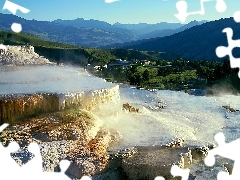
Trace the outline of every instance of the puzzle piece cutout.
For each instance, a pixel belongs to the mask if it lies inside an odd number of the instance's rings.
[[[17,11],[18,10],[19,10],[23,13],[25,13],[25,14],[30,12],[30,10],[26,8],[12,2],[8,0],[6,0],[4,6],[3,5],[3,10],[9,10],[12,14],[16,15]]]
[[[1,171],[0,175],[3,177],[9,177],[6,175],[11,174],[16,176],[19,173],[17,172],[12,173],[12,169],[16,169],[19,168],[18,164],[12,159],[9,152],[12,152],[17,150],[18,148],[19,150],[19,146],[16,142],[12,142],[5,148],[0,142],[0,161],[1,159],[0,167]],[[2,132],[8,125],[9,124],[4,124],[0,126],[0,132]]]
[[[7,10],[11,12],[12,14],[16,15],[17,11],[18,10],[25,14],[30,12],[30,10],[26,8],[12,2],[8,0],[6,0],[4,6],[3,5],[3,10]],[[11,27],[11,28],[14,32],[18,33],[22,31],[22,27],[21,24],[17,23],[13,23]]]
[[[0,49],[4,49],[2,50],[7,51],[7,47],[5,45],[1,44],[0,45]]]
[[[9,124],[5,123],[1,125],[0,128],[0,132],[1,132],[9,126]]]
[[[67,160],[62,160],[59,165],[60,165],[61,172],[60,173],[52,172],[43,172],[42,163],[42,157],[40,151],[40,149],[37,143],[31,143],[28,147],[29,152],[34,153],[34,157],[32,160],[20,167],[10,155],[10,152],[13,152],[18,150],[19,149],[19,145],[15,142],[11,142],[6,149],[0,142],[0,170],[1,168],[0,176],[12,180],[19,179],[30,180],[38,178],[36,179],[43,179],[50,180],[54,179],[63,180],[69,180],[71,179],[64,174],[67,169],[70,165],[70,162]],[[0,126],[0,132],[1,132],[10,124],[4,124]],[[83,180],[90,180],[92,179],[88,176],[84,176],[80,179]]]
[[[165,178],[161,176],[158,176],[153,179],[155,180],[165,180]]]
[[[183,169],[176,165],[175,165],[173,166],[172,166],[171,170],[171,174],[175,177],[179,176],[182,177],[182,180],[188,180],[190,172],[190,169]]]
[[[230,64],[231,68],[240,68],[240,58],[235,58],[232,53],[232,50],[237,47],[240,48],[240,39],[236,40],[233,40],[233,30],[230,28],[228,27],[224,29],[223,30],[222,32],[226,33],[228,44],[228,46],[227,47],[223,46],[218,46],[216,49],[216,55],[220,58],[224,57],[228,55],[230,60]],[[240,23],[240,11],[236,11],[233,16],[233,18],[236,23]],[[240,79],[240,73],[239,71],[238,76]]]
[[[228,44],[228,46],[227,47],[223,46],[218,46],[216,49],[216,55],[220,58],[224,57],[228,55],[230,60],[230,64],[231,68],[239,68],[240,66],[240,58],[235,58],[232,53],[232,50],[237,47],[240,48],[240,39],[236,40],[233,40],[233,30],[231,28],[227,27],[228,28],[223,29],[222,33],[226,33]],[[238,74],[238,75],[240,79],[240,71]]]
[[[54,179],[63,180],[70,180],[70,178],[65,175],[64,172],[66,171],[70,164],[70,162],[66,160],[62,160],[60,163],[60,167],[61,171],[60,173],[52,172],[43,172],[42,167],[42,158],[40,152],[39,146],[35,143],[31,143],[28,148],[29,152],[34,152],[34,158],[29,162],[21,167],[12,159],[9,152],[11,152],[16,151],[19,147],[17,143],[15,142],[11,142],[7,148],[4,148],[1,144],[0,147],[0,157],[1,161],[0,166],[1,171],[0,176],[3,177],[8,177],[8,179],[20,179],[31,180],[36,178],[50,180]],[[83,176],[81,180],[90,180],[91,178],[87,176]]]
[[[240,11],[236,11],[233,16],[233,17],[235,21],[235,22],[240,23]]]
[[[174,165],[171,167],[171,171],[170,171],[173,176],[175,177],[179,177],[183,178],[180,180],[188,180],[190,172],[190,169],[183,169],[176,165]],[[161,176],[157,176],[154,180],[165,180],[165,178]]]
[[[239,172],[240,166],[240,153],[239,155],[240,149],[240,139],[237,139],[229,143],[226,143],[225,141],[225,137],[223,133],[219,133],[215,135],[215,140],[218,144],[218,147],[215,148],[209,151],[204,161],[207,166],[213,166],[215,163],[215,156],[218,155],[228,159],[234,160],[234,166],[232,170],[232,174],[230,176],[228,173],[224,172],[220,172],[217,177],[218,179],[219,180],[235,180],[239,179],[240,175],[240,170]]]
[[[6,0],[2,9],[3,10],[7,10],[11,12],[12,14],[16,15],[17,11],[18,10],[25,14],[30,12],[30,10],[26,8],[12,2],[8,0]],[[11,26],[12,31],[13,31],[17,33],[18,33],[22,31],[22,27],[21,24],[17,23],[14,22]],[[7,47],[5,45],[1,44],[0,45],[0,49],[2,49],[6,52],[7,51]]]
[[[193,15],[204,15],[205,13],[204,3],[210,1],[214,1],[212,0],[200,0],[200,5],[201,9],[198,11],[191,12],[187,12],[188,8],[188,5],[186,1],[184,0],[179,0],[176,4],[176,9],[178,10],[178,14],[175,14],[175,17],[179,19],[181,22],[185,22],[188,16]],[[215,0],[216,2],[216,4],[215,9],[220,13],[225,12],[227,8],[226,4],[224,0]]]
[[[35,143],[31,143],[28,148],[28,149],[30,152],[34,152],[35,156],[31,161],[19,168],[18,169],[18,176],[16,176],[20,179],[31,180],[36,178],[40,179],[53,180],[51,179],[66,180],[70,180],[70,178],[65,175],[64,172],[66,171],[70,164],[70,162],[66,160],[62,160],[60,163],[60,167],[61,171],[60,173],[52,172],[43,172],[42,165],[42,158],[40,152],[39,146]],[[21,178],[19,178],[19,173],[20,175]],[[12,168],[11,171],[13,171]],[[15,168],[14,171],[15,173]]]
[[[41,178],[41,179],[45,178],[49,180],[55,179],[62,180],[70,180],[70,178],[65,175],[64,172],[66,171],[70,164],[70,162],[66,160],[62,160],[59,165],[60,165],[61,172],[60,173],[52,172],[41,172],[40,176]],[[35,176],[35,174],[33,178],[35,177],[39,177],[39,176]]]
[[[5,45],[1,44],[0,45],[0,49],[3,49],[5,53],[7,51],[7,47]]]
[[[105,0],[105,3],[111,3],[119,1],[120,0]]]

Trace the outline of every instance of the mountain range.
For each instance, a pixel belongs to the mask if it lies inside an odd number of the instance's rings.
[[[80,46],[84,46],[97,47],[101,45],[107,45],[113,42],[117,42],[119,43],[126,42],[130,40],[135,40],[139,39],[131,32],[118,31],[112,32],[114,31],[105,31],[101,29],[78,27],[68,26],[52,22],[46,21],[28,20],[9,14],[0,14],[0,29],[9,31],[12,23],[15,22],[22,24],[24,34],[25,33],[32,34],[44,39],[58,42],[71,44]]]
[[[137,35],[138,35],[140,39],[145,39],[157,37],[162,37],[170,35],[175,33],[180,32],[188,28],[205,23],[206,21],[193,21],[187,24],[174,23],[162,22],[155,24],[140,23],[138,24],[123,24],[117,23],[113,24],[113,25],[118,27],[127,29],[133,32]]]
[[[202,22],[193,21],[188,24],[170,23],[144,24],[146,23],[134,24],[123,24],[117,23],[113,25],[103,21],[93,20],[86,20],[79,18],[75,20],[61,20],[59,19],[51,22],[45,21],[28,20],[12,15],[0,14],[0,30],[10,31],[11,23],[16,22],[21,23],[23,27],[23,32],[34,35],[43,39],[52,41],[86,47],[101,48],[107,49],[111,48],[130,49],[145,51],[163,52],[171,54],[175,57],[181,57],[188,60],[222,60],[216,56],[215,51],[218,46],[228,46],[226,34],[221,31],[228,26],[234,30],[233,39],[240,39],[240,23],[236,23],[232,18],[223,18],[219,20],[211,21],[200,21]],[[240,48],[235,48],[232,51],[235,58],[240,56]]]
[[[166,36],[161,38],[156,38],[150,39],[143,41],[137,41],[129,43],[123,44],[119,47],[130,49],[151,51],[166,52],[179,55],[183,58],[189,60],[193,59],[196,60],[222,60],[217,57],[215,51],[218,46],[228,46],[228,43],[226,33],[221,32],[227,27],[232,28],[233,32],[233,39],[240,39],[240,24],[236,22],[231,18],[222,19],[204,23],[174,34],[170,36]],[[240,49],[236,47],[232,51],[234,57],[240,57]]]
[[[85,20],[82,18],[77,18],[79,19],[71,20],[63,20],[59,19],[54,21],[53,22],[67,26],[71,26],[79,28],[90,28],[101,29],[105,31],[116,32],[122,32],[133,34],[139,39],[145,39],[157,37],[162,37],[173,34],[177,32],[180,32],[188,28],[205,23],[207,21],[193,21],[187,24],[176,23],[172,23],[162,22],[154,24],[141,23],[137,24],[126,24],[116,23],[112,25],[106,22],[97,20]]]
[[[81,46],[94,47],[94,48],[99,47],[110,45],[112,44],[129,42],[143,39],[148,38],[157,37],[161,37],[185,30],[185,29],[202,23],[203,22],[193,22],[186,25],[178,23],[169,23],[163,22],[155,24],[148,24],[144,23],[136,24],[123,24],[117,23],[113,24],[113,25],[103,21],[93,20],[85,20],[80,18],[73,20],[63,20],[59,19],[54,21],[47,21],[27,20],[11,14],[0,14],[0,30],[10,31],[11,24],[14,22],[20,23],[22,25],[24,33],[32,34],[40,38],[47,40],[64,43]]]

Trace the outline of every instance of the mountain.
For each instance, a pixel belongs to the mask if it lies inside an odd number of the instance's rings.
[[[208,21],[193,21],[189,23],[184,25],[179,28],[175,29],[166,29],[158,30],[151,32],[150,33],[141,35],[140,40],[123,43],[118,43],[105,46],[101,46],[101,48],[122,48],[130,46],[137,44],[142,44],[140,43],[148,42],[155,39],[156,38],[158,38],[172,35],[176,33],[181,32],[192,27],[200,25],[207,22]]]
[[[178,33],[168,36],[160,38],[155,38],[143,41],[138,41],[129,43],[125,46],[121,46],[121,48],[126,48],[140,50],[153,51],[166,52],[178,55],[186,59],[203,60],[220,60],[215,53],[215,49],[219,46],[228,46],[227,38],[225,33],[222,33],[222,30],[227,27],[232,27],[234,34],[232,39],[240,39],[240,24],[235,22],[232,18],[226,18],[209,22],[190,28]],[[233,55],[239,58],[240,54],[239,48],[233,48]]]
[[[64,25],[58,23],[45,21],[28,20],[9,14],[0,14],[0,26],[1,30],[10,30],[11,25],[13,22],[17,22],[21,24],[23,28],[23,32],[35,35],[41,38],[52,41],[66,43],[81,46],[97,47],[99,46],[108,45],[114,43],[121,43],[129,41],[137,40],[138,39],[134,34],[129,31],[108,31],[101,29],[81,27],[76,27]]]
[[[136,24],[126,24],[116,23],[112,25],[119,28],[122,28],[130,30],[136,34],[137,35],[141,37],[142,35],[146,34],[159,30],[176,29],[181,27],[185,24],[178,23],[174,23],[160,22],[161,23],[153,24],[142,23]]]
[[[170,35],[183,30],[189,27],[189,24],[185,25],[178,23],[168,23],[164,22],[155,24],[148,24],[144,23],[136,24],[122,24],[118,23],[113,25],[103,21],[93,20],[85,20],[80,18],[73,20],[61,20],[59,19],[51,22],[47,21],[28,20],[9,14],[0,14],[0,30],[10,31],[11,24],[14,22],[18,22],[22,25],[24,33],[32,34],[43,39],[58,42],[87,47],[92,47],[96,48],[108,46],[114,44],[120,44],[134,41],[145,38],[157,37],[161,37]],[[199,24],[196,22],[190,26]]]
[[[148,39],[158,37],[162,37],[169,36],[176,33],[183,31],[187,29],[195,26],[200,25],[206,22],[207,21],[193,21],[180,27],[176,29],[164,29],[152,31],[150,33],[144,34],[140,36],[140,39]]]
[[[106,22],[97,20],[89,19],[91,20],[86,20],[82,18],[78,18],[74,20],[60,20],[62,19],[54,20],[53,22],[64,25],[69,26],[71,26],[79,28],[94,28],[112,32],[118,32],[123,33],[134,34],[134,38],[140,39],[145,39],[159,37],[163,37],[169,35],[171,35],[177,32],[179,32],[191,27],[202,24],[204,21],[199,22],[197,21],[193,21],[188,24],[172,23],[163,22],[155,24],[140,23],[138,24],[126,24],[116,23],[112,25]]]
[[[133,33],[131,31],[124,28],[122,28],[116,27],[104,21],[95,20],[91,19],[89,20],[85,20],[82,18],[76,18],[78,19],[70,20],[65,20],[59,19],[52,21],[52,22],[60,24],[67,26],[71,26],[79,28],[86,28],[101,29],[106,31],[115,32],[129,33],[129,34]]]

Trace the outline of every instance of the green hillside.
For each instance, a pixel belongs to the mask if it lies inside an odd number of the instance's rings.
[[[156,52],[151,52],[134,50],[118,49],[98,49],[85,47],[81,47],[67,44],[60,43],[43,40],[32,35],[21,33],[17,33],[2,31],[0,34],[0,43],[6,45],[25,45],[29,44],[34,46],[37,53],[47,58],[52,61],[56,62],[60,62],[77,64],[84,65],[87,63],[96,63],[102,65],[104,65],[118,58],[129,60],[132,59],[147,59],[153,61],[163,58],[160,56],[163,54]]]
[[[32,35],[22,33],[18,33],[3,31],[1,31],[0,34],[0,43],[6,45],[17,45],[30,44],[34,46],[41,46],[58,48],[77,48],[77,46],[64,44],[62,43],[52,42],[43,40]]]

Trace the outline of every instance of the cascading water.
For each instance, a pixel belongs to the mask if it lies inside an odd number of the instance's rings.
[[[106,126],[110,126],[120,131],[124,137],[122,142],[118,145],[123,147],[136,146],[146,146],[163,145],[172,141],[172,139],[183,138],[188,145],[196,145],[200,146],[208,144],[214,143],[214,135],[218,132],[223,131],[226,135],[228,141],[238,138],[240,134],[237,131],[239,124],[240,116],[240,112],[229,112],[221,106],[230,105],[236,109],[240,109],[239,97],[232,95],[226,95],[210,97],[202,96],[194,96],[181,92],[164,90],[162,91],[152,92],[145,90],[140,90],[128,88],[121,88],[120,90],[121,104],[128,102],[134,106],[139,108],[139,113],[131,113],[122,111],[116,116],[111,118],[107,117],[105,122],[107,122]],[[157,109],[159,103],[164,103],[166,103],[166,107],[164,108]],[[234,133],[230,129],[235,129]],[[230,118],[226,118],[227,115]]]
[[[117,84],[108,83],[102,79],[91,76],[83,69],[70,67],[48,66],[26,67],[12,67],[0,66],[0,94],[2,99],[12,97],[16,94],[28,95],[22,101],[18,101],[18,107],[14,101],[8,102],[7,108],[11,107],[8,113],[6,108],[1,110],[1,114],[6,114],[17,113],[23,117],[28,115],[32,115],[30,111],[39,112],[47,112],[47,110],[39,111],[45,107],[53,108],[53,111],[62,110],[70,105],[80,106],[84,104],[83,108],[93,107],[97,104],[101,105],[91,110],[103,123],[102,127],[119,131],[123,136],[122,140],[110,147],[111,151],[128,148],[137,147],[146,147],[151,148],[168,144],[174,139],[181,138],[185,140],[186,147],[191,146],[202,146],[214,143],[214,135],[218,132],[224,132],[227,141],[234,140],[240,136],[239,125],[240,127],[240,112],[230,112],[221,106],[230,106],[236,109],[240,109],[239,96],[230,95],[214,96],[210,97],[189,95],[183,92],[167,91],[169,90],[152,92],[145,90],[139,90],[132,88],[118,88]],[[129,103],[134,107],[139,109],[139,112],[127,112],[121,109],[124,103]],[[36,104],[36,108],[29,109],[29,105],[25,106],[26,101],[32,107]],[[148,154],[148,157],[155,157],[156,153]],[[125,162],[125,167],[130,168],[129,162]],[[3,108],[5,100],[0,103]],[[15,111],[19,107],[23,109],[20,111]],[[31,93],[35,97],[29,100],[28,96],[32,98]],[[27,109],[26,115],[22,112]],[[158,171],[153,170],[153,175]],[[14,107],[10,106],[15,103]]]
[[[162,175],[168,179],[172,178],[169,173],[172,164],[180,163],[191,169],[191,172],[200,178],[205,177],[213,179],[219,171],[225,162],[221,164],[216,165],[217,171],[210,171],[203,168],[202,161],[198,164],[188,165],[188,154],[185,156],[187,160],[181,161],[180,154],[189,152],[185,147],[191,148],[193,158],[197,159],[205,153],[204,147],[200,156],[195,148],[210,146],[217,143],[214,140],[214,135],[219,132],[225,133],[227,143],[240,137],[240,111],[232,112],[221,106],[230,106],[237,110],[240,109],[239,96],[231,95],[225,95],[208,97],[204,96],[194,96],[181,92],[165,90],[153,92],[145,90],[140,90],[129,88],[120,88],[121,104],[128,103],[139,109],[139,113],[134,113],[122,111],[118,112],[116,116],[102,118],[106,125],[117,130],[123,135],[123,139],[116,145],[109,149],[115,151],[128,148],[137,147],[139,151],[134,157],[123,160],[122,166],[130,179],[153,179],[158,175]],[[185,140],[184,147],[175,149],[167,149],[163,148],[166,144],[180,138]],[[204,173],[199,175],[198,171],[202,171]]]

